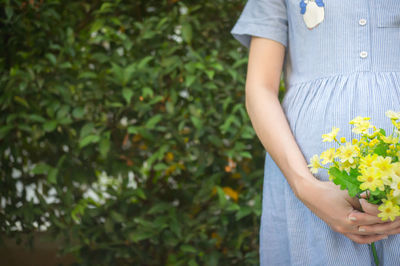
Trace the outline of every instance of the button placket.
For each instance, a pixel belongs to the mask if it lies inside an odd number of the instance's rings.
[[[362,14],[359,18],[357,22],[355,23],[358,23],[357,27],[359,27],[359,32],[360,36],[359,43],[359,48],[358,53],[359,59],[363,61],[364,62],[360,65],[361,69],[366,70],[370,68],[370,61],[369,59],[371,55],[369,50],[370,46],[369,24],[368,19],[369,21],[369,11],[365,12],[367,13]]]

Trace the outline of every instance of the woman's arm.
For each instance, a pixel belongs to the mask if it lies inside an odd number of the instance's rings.
[[[345,235],[357,243],[370,243],[388,237],[375,230],[375,226],[382,226],[383,222],[375,215],[360,212],[354,209],[360,206],[358,201],[349,197],[346,191],[341,190],[331,182],[322,182],[315,178],[307,167],[307,163],[294,138],[278,98],[280,80],[285,52],[285,48],[281,43],[264,38],[252,37],[249,53],[249,57],[246,81],[246,108],[255,131],[263,146],[281,170],[295,194],[308,208],[329,225],[332,229]],[[368,232],[361,232],[357,230],[360,225],[368,225]]]

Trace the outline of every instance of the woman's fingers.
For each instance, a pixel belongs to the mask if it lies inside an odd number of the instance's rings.
[[[370,225],[386,223],[387,222],[382,221],[377,215],[366,213],[355,210],[353,210],[348,216],[349,222],[350,220],[353,225],[359,225],[357,226],[364,225]]]
[[[397,220],[393,222],[386,222],[382,224],[371,225],[367,225],[359,226],[359,231],[367,233],[371,233],[371,232],[379,234],[388,234],[386,235],[398,234],[400,231],[400,221],[398,220]]]
[[[380,212],[378,209],[379,206],[374,204],[368,203],[368,201],[362,198],[359,200],[363,211],[366,213],[377,216]]]
[[[369,244],[380,240],[385,239],[389,236],[385,235],[368,235],[370,236],[359,235],[348,233],[344,235],[353,241],[360,244]]]
[[[385,233],[388,235],[391,235],[400,234],[400,228],[397,228],[391,231]]]

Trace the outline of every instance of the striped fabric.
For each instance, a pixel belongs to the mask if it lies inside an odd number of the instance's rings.
[[[335,144],[322,141],[321,135],[331,131],[332,126],[340,127],[339,136],[349,140],[360,136],[351,132],[352,127],[347,123],[357,116],[371,116],[371,123],[392,133],[391,121],[384,115],[387,110],[400,111],[400,0],[355,0],[349,1],[323,0],[324,20],[312,30],[308,29],[301,13],[300,3],[307,4],[306,13],[312,11],[311,6],[315,0],[249,0],[246,4],[231,32],[236,39],[248,48],[251,36],[263,37],[280,42],[286,47],[286,53],[283,71],[287,90],[282,106],[297,142],[307,161],[315,154],[319,154]],[[368,245],[360,245],[335,232],[316,216],[295,197],[285,178],[266,151],[260,238],[260,265],[374,265]],[[383,266],[400,265],[400,235],[395,235],[376,243],[379,258]],[[322,171],[314,176],[322,180],[329,180],[326,171]]]

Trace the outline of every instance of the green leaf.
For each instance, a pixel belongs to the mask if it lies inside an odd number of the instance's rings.
[[[142,95],[143,97],[147,97],[147,96],[151,98],[155,95],[154,94],[153,90],[149,87],[144,87],[142,90]]]
[[[88,123],[86,124],[81,128],[80,133],[80,138],[84,138],[85,137],[94,131],[94,124],[92,123]]]
[[[198,266],[198,264],[194,258],[193,258],[189,261],[188,266]]]
[[[226,196],[222,188],[218,186],[217,185],[216,189],[218,197],[219,202],[219,206],[223,208],[224,207],[228,204],[228,199],[227,201]]]
[[[112,233],[114,230],[114,224],[112,219],[110,218],[112,217],[108,217],[106,220],[105,224],[104,225],[105,231],[108,233]]]
[[[32,171],[33,174],[47,174],[47,173],[51,168],[48,164],[44,163],[38,163]]]
[[[58,66],[61,68],[64,69],[72,68],[72,64],[69,62],[64,62]]]
[[[140,60],[139,64],[137,66],[138,69],[141,69],[146,67],[149,61],[150,62],[153,58],[153,56],[148,56],[144,57],[144,58]]]
[[[45,57],[54,65],[56,65],[57,61],[56,57],[53,55],[55,54],[47,53],[46,52]]]
[[[180,247],[180,248],[183,252],[192,253],[197,253],[197,249],[190,245],[185,245],[185,244]]]
[[[182,37],[185,42],[190,43],[191,43],[192,39],[192,28],[190,24],[188,23],[184,23],[182,26]]]
[[[169,114],[173,114],[174,112],[174,105],[173,103],[168,101],[165,106],[166,106],[166,109]]]
[[[140,188],[136,188],[138,189],[134,189],[136,190],[134,191],[137,196],[144,200],[147,198],[145,192]]]
[[[102,138],[101,139],[99,145],[99,150],[102,157],[104,158],[106,157],[108,153],[110,148],[110,144],[111,144],[109,139],[104,137]]]
[[[138,127],[133,126],[129,126],[127,130],[129,132],[127,133],[133,134],[137,134],[139,131]]]
[[[386,150],[388,149],[388,145],[384,143],[381,143],[377,145],[373,152],[378,155],[383,156],[387,155],[386,154]]]
[[[236,214],[235,216],[236,220],[237,221],[251,214],[253,210],[252,208],[245,206],[243,206]]]
[[[228,211],[238,211],[240,210],[240,206],[238,204],[234,203],[230,203],[226,209]]]
[[[207,76],[209,79],[213,79],[215,72],[214,70],[205,70],[205,72]]]
[[[342,190],[346,190],[347,189],[349,194],[351,197],[355,197],[356,195],[362,191],[359,187],[361,183],[355,178],[350,175],[345,171],[341,171],[337,168],[335,167],[331,167],[328,172],[331,177],[332,175],[333,181],[336,185],[339,185]]]
[[[123,96],[127,103],[130,104],[131,100],[131,98],[133,95],[133,91],[131,89],[127,88],[123,88],[122,93]]]
[[[12,17],[14,13],[14,11],[10,6],[6,6],[5,8],[5,12],[7,17],[7,20],[10,20]]]
[[[46,119],[39,115],[35,114],[30,114],[28,117],[28,119],[35,122],[39,122],[42,123],[46,122]]]
[[[244,151],[242,152],[240,152],[240,154],[242,157],[252,159],[252,156],[250,152]]]
[[[84,108],[82,107],[78,107],[74,108],[74,109],[72,113],[72,116],[77,119],[79,119],[83,118],[83,117],[85,113]]]
[[[69,106],[65,105],[63,105],[57,112],[56,117],[59,118],[63,118],[69,114],[70,108]]]
[[[151,231],[139,230],[129,234],[128,236],[130,240],[134,242],[138,242],[143,240],[151,238],[154,234],[154,231]]]
[[[6,136],[8,132],[12,130],[14,127],[11,125],[5,125],[7,126],[2,126],[0,129],[0,139],[2,139]]]
[[[170,209],[171,207],[171,205],[164,202],[160,203],[159,203],[153,206],[147,213],[150,214],[161,213],[166,211]]]
[[[115,211],[111,211],[111,213],[110,213],[112,218],[113,218],[114,221],[121,223],[125,221],[125,218],[119,213]]]
[[[27,101],[23,98],[19,96],[14,96],[14,100],[24,106],[28,108],[29,108],[29,105]]]
[[[85,137],[79,142],[80,149],[81,148],[82,148],[92,143],[96,143],[100,140],[100,136],[96,135],[89,135]]]
[[[107,13],[111,11],[113,7],[113,3],[109,3],[105,2],[107,3],[103,3],[100,8],[98,12],[99,13]]]
[[[160,114],[158,114],[156,115],[151,118],[146,122],[145,127],[148,129],[153,129],[156,125],[156,124],[162,120],[163,116]]]
[[[67,30],[67,40],[68,44],[72,45],[75,41],[75,38],[73,29],[70,27],[68,27]]]
[[[203,128],[202,120],[197,117],[193,116],[192,115],[191,120],[192,122],[196,128],[200,130],[201,129]]]
[[[50,132],[55,130],[57,126],[57,121],[55,120],[49,120],[51,121],[47,121],[43,124],[43,128],[46,132]]]
[[[79,79],[83,79],[85,78],[89,79],[93,79],[97,78],[97,74],[93,72],[87,71],[86,71],[79,73],[78,78]]]
[[[47,181],[52,184],[56,184],[57,182],[58,169],[56,168],[51,168],[47,177]]]
[[[186,75],[185,80],[185,86],[189,87],[193,84],[197,77],[194,75]]]

